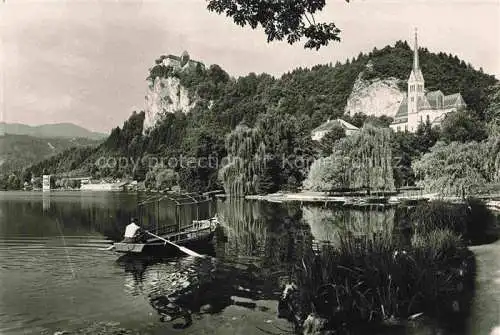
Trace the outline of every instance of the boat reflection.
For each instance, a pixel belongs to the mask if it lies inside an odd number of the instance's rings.
[[[309,226],[302,221],[300,209],[288,208],[280,211],[276,210],[259,211],[261,203],[237,203],[219,204],[218,213],[220,220],[220,229],[216,230],[213,251],[204,258],[177,256],[168,258],[155,255],[126,255],[119,258],[117,262],[129,275],[128,293],[143,295],[158,314],[160,321],[182,321],[173,327],[189,327],[195,318],[205,314],[214,314],[219,313],[229,306],[234,305],[251,310],[268,311],[273,304],[277,307],[284,285],[288,283],[295,268],[302,265],[302,260],[313,252],[312,239]],[[192,249],[199,253],[208,254],[198,249]]]

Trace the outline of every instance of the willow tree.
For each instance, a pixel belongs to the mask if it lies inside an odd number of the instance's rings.
[[[439,141],[430,151],[413,165],[420,178],[419,184],[424,187],[427,191],[437,193],[448,196],[464,196],[474,194],[484,189],[489,183],[496,183],[500,181],[500,137],[493,137],[486,141],[464,143],[454,142],[447,144]]]
[[[365,188],[369,190],[385,190],[387,191],[394,190],[394,183],[392,161],[392,133],[389,128],[378,128],[368,124],[362,128],[360,132],[348,138],[346,142],[346,149],[343,154],[350,156],[351,165],[349,173],[350,177],[350,188]]]
[[[323,157],[316,160],[311,165],[307,179],[304,182],[304,188],[313,191],[318,191],[340,189],[344,189],[349,187],[349,168],[350,162],[349,157],[347,157],[334,150],[333,154],[327,157]]]
[[[361,131],[345,138],[335,143],[332,155],[326,158],[321,159],[315,162],[311,167],[308,177],[304,183],[304,188],[315,190],[348,189],[358,189],[365,188],[369,191],[374,190],[382,190],[389,191],[394,189],[394,182],[392,164],[392,155],[391,144],[392,132],[386,128],[377,128],[367,124]]]
[[[226,162],[219,171],[219,177],[223,184],[226,194],[233,196],[240,196],[257,193],[259,182],[259,178],[264,172],[266,165],[266,147],[262,140],[262,136],[260,131],[243,125],[238,125],[231,133],[227,135],[225,144],[227,152]]]
[[[494,183],[500,182],[500,135],[497,136],[493,136],[488,139],[489,140],[483,143],[485,147],[484,151],[485,155],[484,164],[484,168],[487,172],[487,177],[490,182],[496,182]]]
[[[436,192],[442,195],[449,196],[463,196],[475,193],[486,185],[493,176],[489,170],[491,167],[488,161],[488,151],[487,146],[483,143],[474,142],[466,143],[453,142],[449,144],[438,142],[430,151],[414,164],[414,168],[417,174],[421,179],[418,184],[424,187],[427,192]]]

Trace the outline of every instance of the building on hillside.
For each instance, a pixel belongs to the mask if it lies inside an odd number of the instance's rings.
[[[42,185],[42,189],[45,193],[45,191],[50,191],[51,187],[51,175],[43,175],[42,178],[43,178]]]
[[[334,128],[340,125],[344,130],[348,137],[354,133],[359,131],[359,128],[341,119],[336,119],[334,120],[329,120],[316,128],[311,132],[311,138],[315,141],[319,141],[328,133]]]
[[[408,80],[408,91],[401,103],[396,114],[393,123],[389,126],[396,131],[404,131],[415,132],[419,124],[428,121],[434,126],[439,125],[447,113],[466,107],[466,104],[460,93],[456,93],[449,95],[445,95],[439,90],[428,92],[425,91],[425,81],[419,63],[417,32],[415,29],[413,67]]]
[[[162,64],[165,66],[170,66],[175,69],[179,69],[194,68],[199,65],[203,68],[206,66],[202,63],[191,59],[187,51],[184,51],[181,56],[169,55],[164,58],[163,59]]]

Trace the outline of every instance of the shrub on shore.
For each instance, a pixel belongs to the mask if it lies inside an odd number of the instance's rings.
[[[393,323],[397,320],[403,320],[414,314],[423,313],[428,316],[455,315],[466,311],[470,297],[467,293],[472,291],[475,265],[472,253],[465,248],[465,244],[457,234],[448,228],[414,233],[409,244],[405,244],[399,239],[393,238],[388,234],[374,234],[361,237],[343,233],[335,246],[323,247],[322,252],[311,259],[303,261],[302,268],[297,270],[296,277],[299,290],[290,306],[294,309],[295,319],[303,321],[312,313],[326,320],[327,329],[341,330],[363,325]]]
[[[438,229],[449,229],[460,235],[470,244],[475,245],[485,243],[490,243],[498,237],[498,226],[494,215],[481,200],[470,198],[461,204],[457,204],[438,200],[420,204],[414,209],[410,215],[410,221],[415,232],[429,232]]]

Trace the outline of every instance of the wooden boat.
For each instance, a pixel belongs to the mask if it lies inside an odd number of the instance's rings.
[[[159,211],[161,202],[168,201],[175,204],[175,222],[171,222],[167,226],[159,223],[159,213],[153,227],[139,223],[139,226],[145,229],[144,238],[136,242],[128,242],[123,241],[114,243],[113,248],[116,252],[130,254],[135,254],[154,249],[164,252],[175,251],[176,247],[166,241],[171,242],[178,246],[188,248],[194,247],[195,249],[202,244],[206,245],[212,241],[219,220],[215,217],[208,219],[199,220],[199,205],[209,202],[210,198],[206,195],[192,194],[167,194],[149,198],[138,204],[139,213],[147,204],[154,204],[155,208]],[[180,214],[181,207],[185,206],[196,205],[196,220],[192,220],[191,224],[187,225],[181,225]]]
[[[169,227],[164,232],[157,234],[160,237],[181,246],[190,247],[199,243],[207,243],[211,241],[214,235],[215,229],[218,223],[216,217],[211,219],[203,220],[194,220],[191,226],[184,227],[180,229],[172,229],[178,227]],[[125,253],[142,253],[146,248],[159,247],[171,247],[164,241],[157,237],[152,237],[141,243],[120,242],[114,243],[114,248],[116,252]]]

